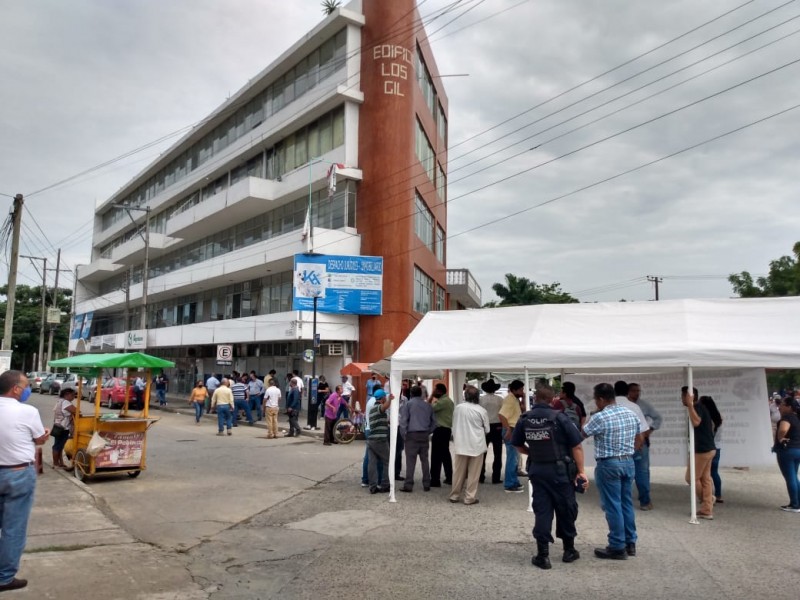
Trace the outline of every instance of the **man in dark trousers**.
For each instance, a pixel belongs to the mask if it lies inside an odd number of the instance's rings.
[[[289,430],[285,437],[296,437],[300,435],[300,427],[298,421],[299,414],[301,406],[301,397],[296,380],[294,377],[290,382],[290,386],[287,398],[286,410],[289,420]]]
[[[491,482],[494,484],[502,483],[502,465],[503,447],[502,424],[499,417],[499,412],[504,399],[495,393],[501,386],[491,379],[481,384],[481,388],[485,393],[479,397],[479,404],[487,411],[490,421],[490,430],[486,437],[487,448],[491,443],[493,451],[493,456]],[[486,454],[484,454],[484,460],[479,481],[483,483],[485,479],[485,466]]]
[[[374,401],[371,405],[369,412],[370,434],[366,441],[369,458],[368,463],[368,483],[371,494],[382,492],[389,492],[388,467],[381,468],[382,465],[388,465],[389,459],[389,426],[387,413],[394,395],[387,396],[382,389],[378,388],[374,393]]]
[[[521,416],[513,431],[511,443],[522,455],[528,455],[527,470],[533,489],[533,509],[535,516],[533,536],[537,544],[537,554],[532,557],[532,564],[543,569],[550,569],[549,544],[554,542],[551,531],[554,513],[556,518],[556,537],[561,538],[563,543],[563,562],[570,563],[581,557],[573,544],[577,534],[575,524],[578,513],[578,506],[575,496],[576,485],[585,490],[587,479],[584,473],[584,459],[581,434],[569,417],[551,407],[554,395],[552,388],[548,386],[541,386],[536,390],[534,407]]]
[[[452,434],[453,413],[455,406],[453,401],[447,394],[447,387],[442,383],[436,383],[431,399],[436,424],[431,441],[431,487],[441,487],[441,471],[444,470],[444,482],[447,486],[452,484],[453,465],[449,447]]]
[[[405,481],[401,491],[409,493],[413,491],[414,475],[417,458],[419,456],[422,470],[423,491],[430,491],[431,479],[429,461],[429,437],[436,427],[433,408],[422,396],[422,387],[414,384],[410,389],[410,399],[401,407],[399,419],[399,429],[404,439],[406,458],[406,468]]]

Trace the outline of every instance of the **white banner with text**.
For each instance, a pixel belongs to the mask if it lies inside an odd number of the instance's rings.
[[[723,418],[720,466],[759,466],[774,465],[775,459],[771,453],[772,435],[765,373],[763,369],[728,369],[720,370],[696,369],[694,373],[694,385],[701,396],[712,396]],[[651,466],[685,466],[688,446],[688,426],[687,411],[680,401],[680,388],[686,384],[684,372],[609,374],[567,374],[563,380],[575,382],[577,396],[582,399],[588,413],[596,411],[592,391],[594,385],[604,382],[612,384],[619,380],[638,383],[641,387],[641,398],[651,403],[663,418],[662,427],[651,435],[650,458]],[[590,438],[583,442],[587,465],[594,465],[594,441]]]

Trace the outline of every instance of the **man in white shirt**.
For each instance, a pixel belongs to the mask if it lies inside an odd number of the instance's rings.
[[[267,417],[268,439],[273,439],[277,438],[278,428],[278,417],[281,398],[281,391],[274,378],[268,381],[269,387],[266,389],[264,397],[264,409]]]
[[[343,375],[341,378],[342,392],[341,397],[345,400],[344,404],[340,405],[336,418],[338,419],[343,417],[347,418],[349,414],[349,409],[352,395],[355,390],[355,388],[347,376]]]
[[[650,425],[640,407],[634,402],[628,399],[628,395],[629,387],[627,382],[621,380],[614,383],[615,401],[617,406],[621,406],[630,410],[635,413],[640,423],[640,430],[635,439],[635,450],[638,451],[644,443],[645,437],[644,433],[650,430]]]
[[[298,370],[293,370],[292,378],[296,383],[298,389],[302,398],[302,394],[304,387],[304,383],[303,378],[300,374]]]
[[[24,588],[27,584],[27,580],[15,578],[26,542],[27,526],[33,502],[36,483],[35,446],[44,444],[49,436],[49,430],[44,428],[37,409],[25,404],[31,392],[27,378],[22,372],[10,370],[0,374],[0,505],[2,509],[2,521],[0,533],[0,592]]]
[[[453,481],[449,499],[452,504],[459,501],[462,490],[465,486],[464,504],[469,505],[478,503],[477,495],[478,485],[483,459],[487,449],[486,436],[490,430],[490,419],[486,409],[479,405],[479,390],[473,386],[467,386],[464,392],[465,402],[457,405],[453,413],[452,433],[454,442],[455,458],[453,470]]]
[[[134,386],[134,390],[136,402],[136,409],[141,411],[144,407],[144,396],[146,388],[146,383],[144,379],[140,376],[135,379]]]

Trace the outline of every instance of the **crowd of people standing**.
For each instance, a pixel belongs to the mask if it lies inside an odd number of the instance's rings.
[[[593,389],[594,412],[589,415],[572,382],[564,382],[558,395],[545,381],[537,383],[532,408],[526,407],[525,383],[517,379],[509,383],[505,397],[497,394],[501,386],[491,379],[481,383],[482,394],[475,386],[464,386],[462,402],[454,403],[445,385],[438,382],[429,395],[422,383],[404,379],[396,401],[400,401],[396,465],[389,465],[389,431],[387,413],[395,398],[386,386],[371,385],[365,413],[366,446],[362,471],[362,485],[372,493],[388,492],[392,466],[395,479],[402,482],[400,492],[414,492],[416,464],[420,463],[423,492],[450,484],[449,502],[477,505],[479,485],[487,481],[486,458],[491,445],[493,457],[489,467],[491,484],[503,484],[506,493],[524,492],[519,476],[527,477],[533,487],[534,537],[538,549],[531,562],[541,568],[550,569],[549,546],[553,543],[552,522],[556,521],[556,537],[563,541],[563,562],[571,562],[581,557],[574,544],[578,504],[575,496],[589,486],[584,470],[582,440],[588,437],[595,438],[595,481],[609,529],[607,546],[595,549],[594,555],[602,559],[623,560],[637,555],[634,486],[639,510],[652,511],[649,452],[652,435],[662,427],[663,418],[651,403],[643,399],[640,384],[623,382],[597,384]],[[714,505],[723,502],[719,468],[722,416],[712,397],[684,388],[679,395],[694,433],[696,489],[700,503],[697,517],[712,521]],[[782,473],[796,473],[795,454],[800,459],[800,423],[795,405],[786,403],[776,439],[783,440]],[[784,510],[796,507],[798,488],[796,475],[792,487],[787,479],[791,502]],[[524,469],[519,466],[519,456],[526,458]],[[400,471],[404,455],[405,476]]]

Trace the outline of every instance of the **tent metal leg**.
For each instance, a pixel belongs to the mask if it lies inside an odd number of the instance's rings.
[[[690,483],[690,524],[699,524],[697,517],[696,474],[695,465],[695,439],[694,428],[689,420],[687,412],[688,432],[689,430],[688,447],[687,451]],[[691,366],[686,367],[686,378],[689,394],[693,394],[693,370]]]

